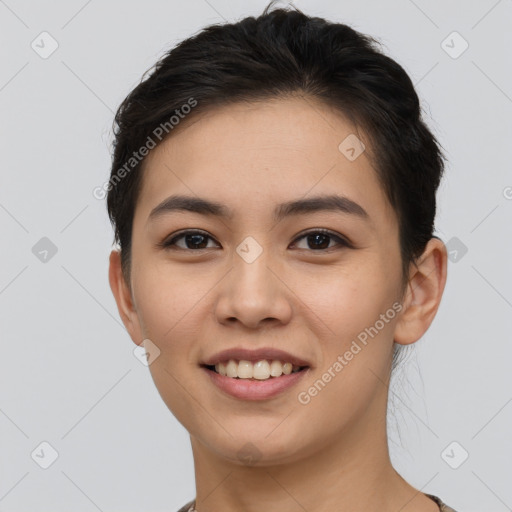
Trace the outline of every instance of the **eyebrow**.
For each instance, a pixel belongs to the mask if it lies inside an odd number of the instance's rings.
[[[294,200],[277,205],[274,211],[274,220],[279,221],[286,217],[323,211],[334,211],[357,216],[364,220],[369,220],[369,215],[364,208],[357,203],[345,196],[333,195],[321,195],[303,199]],[[169,197],[156,206],[149,214],[148,221],[170,212],[179,211],[186,211],[208,216],[214,216],[226,219],[233,219],[233,212],[223,204],[218,202],[197,197],[182,195],[175,195]]]

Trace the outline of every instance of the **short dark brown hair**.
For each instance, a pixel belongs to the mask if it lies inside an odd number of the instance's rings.
[[[145,145],[150,138],[158,144],[168,136],[172,136],[172,117],[178,124],[187,110],[186,121],[213,107],[290,96],[298,93],[310,98],[315,98],[336,109],[366,133],[371,143],[368,154],[382,186],[398,218],[403,276],[406,285],[409,266],[422,252],[433,235],[436,206],[436,192],[445,167],[441,147],[422,119],[419,100],[409,76],[399,64],[381,52],[375,39],[356,31],[347,25],[309,16],[297,9],[272,9],[272,1],[260,16],[245,18],[235,23],[208,26],[197,34],[183,41],[165,54],[154,66],[151,73],[134,88],[120,105],[115,117],[112,169],[107,201],[108,213],[115,231],[114,240],[120,244],[123,273],[129,285],[133,216],[142,182],[144,160],[134,161],[131,169],[126,169],[126,164],[137,150]],[[155,128],[167,126],[165,137],[155,137]],[[123,177],[119,178],[119,171],[124,168]]]

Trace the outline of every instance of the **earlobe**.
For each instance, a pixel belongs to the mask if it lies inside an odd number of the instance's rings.
[[[431,324],[439,307],[446,282],[447,274],[447,252],[444,243],[438,237],[433,237],[428,242],[423,253],[414,264],[411,264],[409,280],[403,308],[395,328],[394,339],[396,343],[404,345],[411,344],[419,340]]]
[[[123,276],[121,264],[121,256],[119,251],[113,250],[110,255],[109,262],[109,283],[116,302],[120,316],[134,343],[138,345],[142,340],[140,325],[130,289]]]

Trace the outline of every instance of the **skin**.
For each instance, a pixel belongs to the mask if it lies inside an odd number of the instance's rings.
[[[292,97],[257,103],[222,106],[187,121],[146,157],[143,184],[134,215],[131,276],[128,284],[122,277],[119,251],[110,253],[109,281],[122,319],[134,343],[150,338],[161,354],[148,366],[163,401],[190,434],[194,458],[197,496],[196,507],[199,512],[326,511],[435,512],[439,507],[400,476],[390,463],[386,429],[387,398],[394,340],[403,346],[417,341],[429,327],[437,311],[446,281],[447,254],[443,242],[436,238],[431,239],[416,264],[411,266],[406,291],[402,296],[401,265],[397,218],[368,159],[369,143],[360,135],[368,150],[351,162],[337,147],[355,129],[340,113],[312,98]],[[240,345],[252,348],[268,346],[281,348],[309,361],[311,367],[300,384],[271,399],[251,402],[228,397],[213,385],[198,364],[217,352]],[[307,405],[300,404],[296,396],[317,381],[367,326],[372,326],[397,301],[403,308]],[[369,220],[337,211],[312,212],[274,221],[271,214],[277,203],[330,193],[346,196],[367,210]],[[150,221],[147,217],[155,206],[172,194],[184,194],[219,201],[234,211],[231,220],[190,212],[169,212]],[[181,237],[174,249],[157,246],[172,234],[185,229],[196,229],[208,232],[201,249]],[[248,235],[256,239],[264,252],[250,265],[235,250]],[[352,247],[339,245],[334,237],[308,243],[302,232],[313,232],[322,227],[350,240]],[[247,443],[254,455],[252,463],[243,462],[237,454]]]

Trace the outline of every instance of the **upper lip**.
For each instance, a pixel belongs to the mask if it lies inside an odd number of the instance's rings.
[[[217,353],[203,361],[202,365],[213,366],[221,362],[227,361],[231,359],[239,361],[244,360],[252,362],[256,362],[262,360],[278,360],[291,363],[295,366],[310,366],[309,362],[301,358],[279,349],[269,347],[265,347],[257,349],[249,349],[241,347],[236,347],[238,348],[227,349]]]

